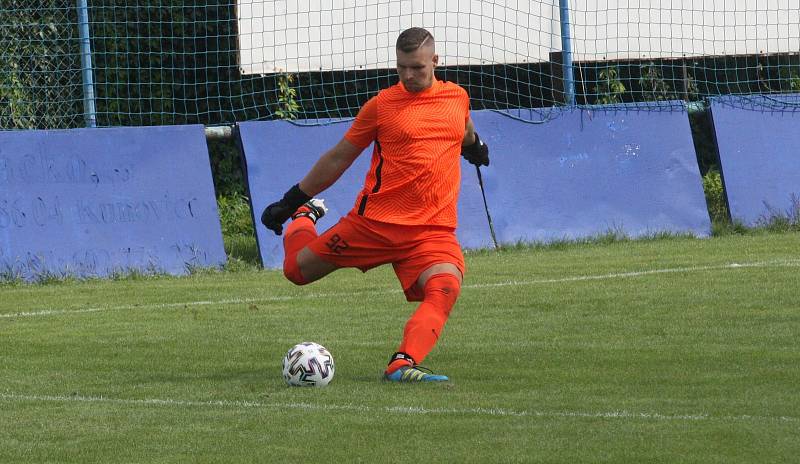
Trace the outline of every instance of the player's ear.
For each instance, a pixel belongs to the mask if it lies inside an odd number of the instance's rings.
[[[434,54],[432,58],[433,64],[434,67],[438,65],[438,62],[439,58],[438,54]]]

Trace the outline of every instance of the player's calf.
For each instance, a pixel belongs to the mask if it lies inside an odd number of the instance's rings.
[[[302,270],[298,262],[298,253],[312,241],[317,238],[317,233],[314,225],[320,218],[324,216],[327,210],[322,199],[311,199],[299,207],[291,216],[294,221],[290,224],[284,237],[284,249],[285,255],[283,268],[285,277],[294,284],[299,285],[304,285],[311,282],[304,275]],[[295,221],[303,217],[310,219],[311,223],[307,221]]]

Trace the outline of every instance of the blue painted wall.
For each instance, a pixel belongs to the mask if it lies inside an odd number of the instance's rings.
[[[47,275],[104,276],[117,271],[156,271],[182,275],[191,266],[219,266],[226,261],[203,126],[153,127],[0,132],[0,273],[30,279]]]
[[[711,99],[710,106],[728,203],[732,218],[751,226],[767,221],[774,216],[792,217],[800,206],[800,134],[800,94],[770,96],[716,97]]]
[[[711,227],[686,111],[670,111],[669,103],[655,104],[649,112],[632,109],[574,108],[552,109],[545,113],[546,121],[540,124],[522,122],[496,112],[472,112],[479,132],[492,149],[492,163],[484,172],[490,211],[496,228],[498,241],[506,244],[520,241],[539,242],[590,237],[615,231],[635,238],[661,231],[708,236]]]

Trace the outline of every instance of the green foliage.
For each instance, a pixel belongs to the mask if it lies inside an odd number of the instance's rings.
[[[721,221],[712,223],[712,236],[717,237],[723,237],[733,235],[752,235],[758,231],[749,228],[740,221],[734,220],[736,221]]]
[[[725,195],[721,175],[717,170],[711,169],[703,177],[703,186],[709,213],[711,220],[716,223],[721,222],[730,222],[730,218],[727,205],[727,201]]]
[[[228,262],[226,266],[226,270],[236,271],[257,266],[260,262],[259,252],[255,238],[255,232],[249,199],[245,196],[240,194],[232,194],[225,196],[218,196],[217,202]]]
[[[760,91],[770,93],[781,93],[779,92],[793,93],[800,92],[800,63],[790,63],[780,63],[776,66],[773,66],[768,63],[760,63],[756,66],[758,81],[759,81]]]
[[[19,72],[19,66],[17,62],[6,59],[0,60],[0,128],[34,128],[32,101],[34,98],[25,91],[26,87]]]
[[[83,122],[81,100],[80,56],[74,28],[76,14],[74,3],[63,0],[9,0],[0,5],[0,77],[0,129],[30,129],[63,128],[81,126]]]
[[[685,79],[685,95],[688,101],[700,101],[700,92],[698,84],[696,78],[692,74],[687,72]]]
[[[278,76],[278,88],[277,107],[273,113],[277,118],[287,120],[296,120],[301,107],[296,101],[297,95],[297,90],[291,86],[295,79],[294,75],[290,73],[283,73]]]
[[[800,73],[794,69],[782,69],[781,72],[785,75],[785,79],[787,83],[787,90],[790,92],[800,92]]]
[[[598,72],[598,83],[593,89],[596,95],[595,104],[614,104],[622,102],[621,97],[626,91],[626,87],[619,78],[619,69],[615,66],[604,68]]]
[[[678,98],[675,92],[673,92],[670,86],[663,77],[660,67],[651,61],[647,64],[640,66],[640,74],[639,83],[642,89],[643,97],[644,101],[661,101],[674,100]]]
[[[226,271],[237,272],[244,270],[254,270],[260,268],[260,253],[258,248],[256,239],[254,235],[230,235],[225,237],[225,247],[228,259],[225,268]]]
[[[243,195],[235,194],[227,196],[221,196],[217,197],[217,201],[223,235],[227,236],[240,235],[254,235],[254,228],[249,199]]]

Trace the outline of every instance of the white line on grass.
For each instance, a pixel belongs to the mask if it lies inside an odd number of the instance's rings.
[[[633,419],[663,421],[723,421],[727,422],[738,421],[750,422],[763,421],[800,422],[800,418],[788,416],[766,416],[740,415],[714,416],[706,414],[681,414],[639,413],[626,411],[592,412],[529,411],[498,408],[434,408],[399,406],[376,407],[348,404],[278,403],[266,403],[255,401],[214,400],[204,401],[169,399],[130,399],[73,395],[66,396],[56,395],[28,395],[9,393],[0,393],[0,400],[11,402],[30,402],[91,403],[142,406],[191,407],[207,408],[262,409],[328,411],[346,411],[370,413],[433,415],[464,415],[516,417],[551,418],[627,419]]]
[[[511,281],[492,283],[465,285],[464,288],[487,288],[539,284],[558,283],[562,283],[621,278],[627,278],[661,274],[693,272],[715,270],[723,270],[749,268],[800,266],[800,260],[781,260],[777,261],[756,262],[744,263],[732,263],[720,265],[699,266],[689,267],[669,268],[597,275],[578,276],[552,279],[544,279],[528,281]]]
[[[339,298],[366,295],[400,293],[400,289],[385,289],[344,292],[318,293],[311,292],[301,293],[296,295],[274,296],[247,298],[234,298],[215,300],[203,300],[168,303],[142,304],[131,304],[114,306],[82,308],[78,309],[46,309],[16,313],[0,314],[0,318],[39,317],[57,315],[67,315],[122,310],[145,309],[166,309],[197,306],[261,303],[308,299]],[[463,289],[475,289],[565,283],[598,280],[630,278],[661,274],[696,272],[716,270],[734,270],[746,268],[754,268],[796,266],[800,266],[800,260],[791,259],[756,262],[732,263],[716,265],[670,268],[592,275],[576,276],[550,279],[516,280],[491,283],[471,284],[464,285]]]

